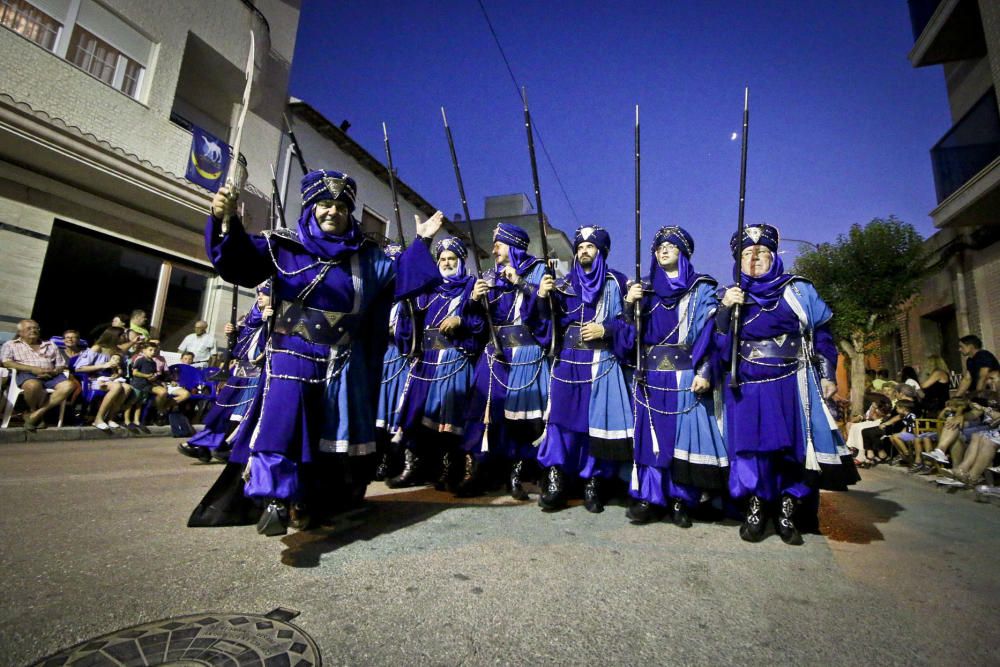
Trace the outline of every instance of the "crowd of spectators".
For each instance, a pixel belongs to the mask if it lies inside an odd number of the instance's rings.
[[[971,487],[984,482],[984,475],[995,472],[1000,478],[1000,461],[997,454],[1000,443],[1000,366],[994,354],[984,349],[979,337],[971,335],[960,338],[959,350],[966,363],[956,389],[951,390],[951,371],[940,355],[929,355],[921,372],[911,367],[904,368],[898,381],[891,381],[882,373],[870,371],[867,378],[864,415],[856,416],[847,426],[847,442],[859,467],[865,468],[880,464],[904,465],[915,475],[940,475],[938,482],[946,486]]]
[[[205,321],[198,321],[179,347],[180,364],[169,365],[161,353],[159,343],[147,327],[148,317],[144,310],[135,310],[129,315],[115,315],[109,323],[90,331],[92,344],[87,344],[76,329],[67,330],[61,335],[43,341],[39,324],[29,319],[19,321],[15,337],[0,346],[0,362],[5,370],[0,385],[0,394],[6,399],[13,394],[6,383],[13,379],[22,394],[25,408],[21,415],[24,429],[32,431],[48,426],[47,413],[65,404],[75,406],[69,413],[78,425],[88,423],[100,430],[126,429],[135,433],[150,433],[143,420],[164,423],[170,413],[183,410],[193,396],[204,396],[212,391],[205,380],[196,386],[185,386],[181,379],[201,378],[205,372],[192,374],[183,370],[185,365],[201,369],[209,368],[217,354],[216,342]]]

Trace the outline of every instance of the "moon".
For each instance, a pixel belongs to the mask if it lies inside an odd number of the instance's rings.
[[[732,132],[730,139],[731,141],[735,141],[737,139],[738,135],[738,133],[736,132]]]

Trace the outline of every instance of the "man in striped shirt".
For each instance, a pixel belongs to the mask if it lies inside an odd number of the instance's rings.
[[[45,427],[44,415],[47,411],[60,405],[74,392],[75,384],[66,374],[65,360],[53,342],[40,340],[40,328],[37,322],[26,318],[18,323],[17,337],[4,343],[0,351],[0,360],[5,368],[17,371],[16,382],[23,392],[30,412],[24,418],[25,429],[31,431]],[[50,397],[47,392],[48,388],[53,391]]]

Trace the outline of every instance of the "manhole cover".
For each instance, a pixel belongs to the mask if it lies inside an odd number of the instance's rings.
[[[36,663],[40,667],[63,665],[85,665],[89,667],[135,667],[158,666],[191,667],[210,665],[214,667],[309,667],[321,664],[319,651],[313,640],[300,629],[271,615],[265,616],[245,614],[198,614],[161,620],[125,629],[85,642]]]

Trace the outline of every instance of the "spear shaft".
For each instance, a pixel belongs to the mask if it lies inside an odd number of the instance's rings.
[[[745,96],[741,148],[738,224],[736,251],[736,257],[738,281],[739,287],[743,285],[741,262],[742,254],[740,249],[745,226],[744,220],[745,204],[748,143],[749,109],[748,101],[749,97],[749,88],[745,87]],[[739,387],[738,371],[739,339],[741,324],[741,317],[742,303],[736,303],[733,309],[730,329],[732,336],[730,376],[730,386],[733,390]]]
[[[479,254],[480,250],[477,243],[465,192],[464,185],[451,131],[444,107],[441,107],[441,112],[455,174],[464,216],[468,225],[477,277],[481,278],[483,273]],[[487,295],[483,297],[483,305],[490,334],[491,342],[499,355],[502,351],[493,323]]]
[[[635,152],[634,161],[635,195],[635,279],[637,284],[642,285],[641,262],[642,257],[641,244],[640,169],[640,134],[639,105],[635,105],[634,148]],[[636,377],[641,379],[642,369],[642,296],[634,304],[634,314],[636,326]]]
[[[293,148],[294,153],[303,175],[304,176],[309,173],[299,144],[286,114],[282,114],[287,133]]]

